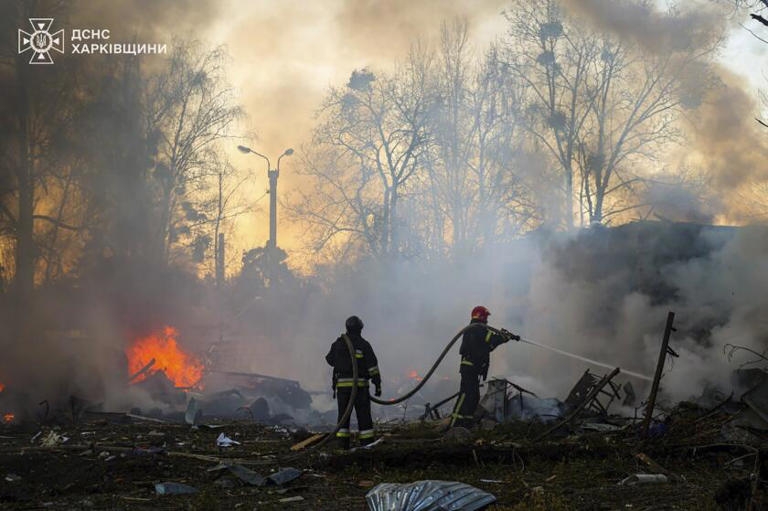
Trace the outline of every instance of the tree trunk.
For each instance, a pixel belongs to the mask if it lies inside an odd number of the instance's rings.
[[[565,216],[566,228],[569,230],[573,229],[574,225],[573,196],[573,175],[570,163],[565,170]]]
[[[29,98],[26,90],[27,76],[27,63],[21,58],[17,56],[16,60],[19,142],[19,151],[16,172],[18,191],[18,211],[16,227],[15,274],[15,290],[17,294],[17,302],[22,308],[26,305],[31,297],[34,286],[35,253],[33,231],[34,195],[33,163],[30,153],[30,136],[29,132],[30,112]]]

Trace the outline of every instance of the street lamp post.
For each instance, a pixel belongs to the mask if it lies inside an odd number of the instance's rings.
[[[270,211],[269,239],[267,243],[267,249],[273,249],[277,247],[276,237],[277,203],[277,181],[279,176],[280,166],[280,160],[285,156],[290,156],[295,151],[291,148],[286,149],[280,156],[277,161],[276,169],[272,169],[269,159],[264,155],[255,151],[248,147],[239,145],[237,149],[244,153],[252,153],[265,159],[267,163],[267,168],[269,181]]]

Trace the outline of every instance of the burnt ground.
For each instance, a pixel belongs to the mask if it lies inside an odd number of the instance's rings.
[[[757,488],[755,499],[760,497],[762,482],[750,483],[750,475],[760,473],[760,450],[746,444],[725,441],[719,433],[728,416],[680,413],[663,436],[641,442],[630,428],[608,433],[561,431],[540,441],[531,440],[547,428],[543,425],[515,423],[475,432],[468,438],[445,438],[435,425],[418,423],[389,428],[382,443],[370,450],[336,451],[330,446],[295,454],[289,447],[311,433],[244,422],[230,422],[217,429],[194,429],[186,425],[136,421],[119,424],[100,419],[60,425],[52,429],[34,424],[1,426],[0,433],[0,509],[187,509],[191,510],[260,509],[366,510],[365,493],[378,483],[435,479],[465,482],[496,495],[497,501],[490,510],[572,510],[745,509],[752,486]],[[304,471],[299,478],[280,486],[248,486],[227,472],[210,472],[220,461],[238,463],[265,477],[278,468],[290,466]],[[632,474],[665,472],[671,477],[668,483],[622,486],[617,483]],[[156,495],[154,484],[168,481],[187,484],[200,490],[193,495]],[[52,431],[70,438],[65,443],[46,448],[40,444]],[[224,449],[216,448],[216,439],[221,431],[242,444]],[[653,467],[636,456],[641,453],[659,465]],[[752,509],[762,509],[756,499]]]

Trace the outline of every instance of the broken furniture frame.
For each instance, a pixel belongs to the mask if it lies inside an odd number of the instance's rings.
[[[511,387],[518,391],[518,395],[514,397],[520,398],[521,410],[523,405],[522,396],[523,392],[538,398],[534,393],[506,379],[498,379],[494,378],[480,385],[482,387],[488,384],[488,392],[483,396],[478,404],[478,410],[482,405],[483,401],[490,393],[500,392],[504,392],[504,414],[506,417],[508,403],[507,394],[507,389]],[[456,393],[444,399],[433,405],[429,402],[425,404],[425,410],[420,419],[422,422],[428,418],[435,420],[439,420],[442,418],[439,412],[439,408],[459,396],[459,392]],[[504,382],[503,388],[492,390],[490,386],[491,382]]]
[[[550,428],[534,439],[534,442],[537,442],[563,426],[567,424],[577,417],[583,410],[608,383],[620,372],[620,368],[617,367],[609,374],[603,377],[592,389],[585,397],[582,401],[571,413],[571,414]]]
[[[485,406],[490,399],[494,399],[494,404],[493,411],[494,417],[498,422],[502,422],[508,415],[509,411],[509,404],[512,399],[516,398],[520,400],[520,409],[524,409],[523,392],[535,397],[539,396],[504,378],[493,378],[487,382],[488,389],[485,395],[481,399],[479,403],[478,409],[485,408]],[[507,390],[510,386],[519,392],[514,398],[508,398]],[[497,394],[501,394],[501,399],[496,399]]]
[[[425,405],[425,410],[420,420],[423,421],[429,418],[436,420],[440,420],[439,407],[447,403],[456,398],[460,394],[457,391],[456,393],[447,398],[444,399],[434,405],[428,402]]]
[[[591,400],[584,406],[584,409],[589,409],[602,416],[608,415],[608,409],[615,399],[621,399],[620,391],[622,386],[610,380],[604,388],[598,389]],[[572,389],[565,400],[565,404],[572,408],[578,406],[592,391],[602,378],[587,369]],[[600,397],[607,397],[607,402],[601,402]]]

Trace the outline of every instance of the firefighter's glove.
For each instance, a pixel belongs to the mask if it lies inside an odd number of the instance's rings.
[[[501,332],[501,336],[504,338],[504,342],[508,342],[514,339],[515,340],[519,340],[520,338],[505,328],[502,328],[502,329],[498,331]]]
[[[500,331],[505,340],[505,341],[516,340],[514,341],[518,341],[522,338],[521,337],[512,333],[505,329],[501,329]]]
[[[382,393],[380,385],[376,385],[375,388],[375,394],[373,394],[377,397],[380,397]]]

